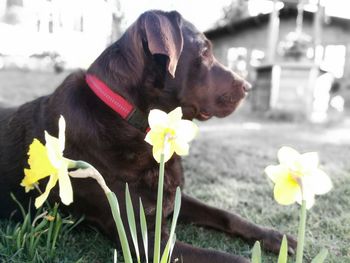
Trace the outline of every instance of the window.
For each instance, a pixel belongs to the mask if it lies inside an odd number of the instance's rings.
[[[343,45],[327,45],[325,49],[323,61],[322,60],[321,67],[322,69],[331,73],[335,76],[333,77],[339,78],[343,77],[346,55],[346,47]]]

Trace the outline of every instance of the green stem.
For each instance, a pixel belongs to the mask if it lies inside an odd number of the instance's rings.
[[[165,165],[164,158],[164,154],[161,154],[159,170],[158,190],[157,197],[156,217],[155,230],[154,252],[153,263],[159,263],[160,259],[160,247],[161,235],[162,215],[162,211],[163,195],[164,169]]]
[[[305,240],[305,236],[306,220],[306,202],[304,199],[302,202],[300,213],[300,219],[298,233],[298,242],[296,256],[296,263],[302,263],[303,257],[303,252]]]

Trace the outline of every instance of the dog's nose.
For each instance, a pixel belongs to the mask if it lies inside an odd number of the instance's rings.
[[[252,88],[252,86],[249,82],[245,81],[244,80],[243,87],[243,88],[245,92],[249,92]]]

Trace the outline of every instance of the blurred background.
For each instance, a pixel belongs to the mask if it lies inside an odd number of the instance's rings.
[[[17,105],[40,95],[51,92],[70,71],[79,68],[86,69],[105,48],[119,38],[130,24],[143,12],[150,9],[177,10],[207,35],[214,45],[214,53],[221,62],[250,81],[254,88],[241,110],[243,115],[265,116],[271,119],[293,121],[305,120],[312,123],[339,123],[345,120],[350,107],[350,13],[346,11],[347,0],[221,0],[204,2],[199,0],[88,0],[0,0],[0,105]]]

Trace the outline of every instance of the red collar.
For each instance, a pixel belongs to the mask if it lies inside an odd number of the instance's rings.
[[[117,113],[130,124],[136,128],[137,128],[144,132],[148,132],[149,128],[148,125],[147,116],[133,105],[121,96],[113,91],[103,82],[95,76],[90,74],[86,74],[85,78],[86,82],[90,88],[96,95],[98,97],[107,105]]]

